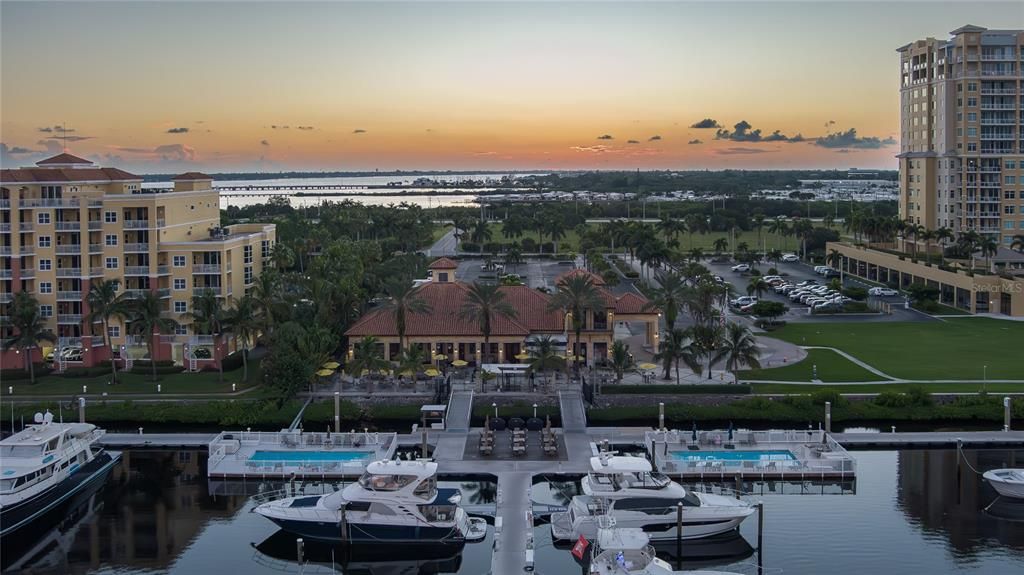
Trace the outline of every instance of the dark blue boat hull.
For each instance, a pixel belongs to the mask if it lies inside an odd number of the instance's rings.
[[[464,544],[464,538],[454,527],[400,526],[351,523],[347,524],[348,538],[343,540],[341,527],[336,523],[285,520],[271,519],[284,530],[299,536],[313,540],[336,543],[423,543],[438,542],[448,544]]]

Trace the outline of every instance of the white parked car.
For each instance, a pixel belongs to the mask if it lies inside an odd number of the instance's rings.
[[[818,285],[816,280],[809,279],[800,282],[796,285],[799,287],[805,287]]]
[[[885,287],[873,287],[868,290],[869,295],[879,297],[883,297],[896,296],[900,294],[897,290]]]
[[[756,303],[757,303],[758,299],[756,296],[742,296],[731,301],[730,304],[735,307],[741,307]]]
[[[747,272],[751,269],[750,265],[746,264],[738,264],[731,267],[731,270],[735,272]]]
[[[824,274],[829,268],[828,266],[824,265],[818,265],[813,268],[816,273],[819,274]]]
[[[799,262],[799,256],[792,254],[784,254],[781,259],[784,262],[790,263]]]

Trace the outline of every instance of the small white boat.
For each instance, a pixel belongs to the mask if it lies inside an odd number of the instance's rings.
[[[596,540],[591,546],[591,557],[588,571],[589,575],[736,575],[727,572],[709,571],[677,571],[672,569],[669,563],[656,557],[656,551],[650,544],[648,535],[639,529],[631,528],[600,529]]]
[[[1017,499],[1024,499],[1024,469],[998,469],[985,472],[983,476],[1001,496]]]

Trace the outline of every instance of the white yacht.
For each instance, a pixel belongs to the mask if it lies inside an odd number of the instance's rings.
[[[372,461],[358,481],[337,492],[325,495],[288,497],[260,504],[252,510],[269,519],[288,531],[311,539],[332,542],[389,543],[448,543],[455,544],[482,539],[486,534],[486,522],[482,519],[470,518],[460,506],[461,494],[458,489],[438,488],[436,479],[437,465],[434,461]]]
[[[674,571],[667,562],[656,557],[655,549],[649,544],[649,536],[640,529],[614,528],[600,530],[595,541],[591,545],[591,556],[587,573],[591,575],[735,575],[726,572],[710,571]]]
[[[80,423],[54,423],[52,413],[35,414],[35,423],[0,442],[0,536],[9,535],[84,490],[103,482],[120,457],[119,453],[108,452],[93,445],[105,433],[92,424]]]
[[[582,480],[583,495],[573,497],[566,512],[551,514],[552,537],[557,540],[575,540],[581,535],[590,538],[595,537],[601,528],[641,528],[648,532],[654,540],[675,539],[678,521],[678,502],[683,504],[682,539],[699,539],[713,536],[737,529],[742,521],[755,512],[755,508],[744,501],[725,496],[693,492],[662,474],[652,472],[651,464],[644,458],[607,455],[591,458],[592,472]]]
[[[997,469],[988,471],[983,474],[983,478],[988,481],[997,492],[1002,496],[1016,499],[1024,499],[1024,469],[1006,468],[1008,469]]]

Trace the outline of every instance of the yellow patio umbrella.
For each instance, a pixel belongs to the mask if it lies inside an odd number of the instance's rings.
[[[368,374],[370,373],[368,369],[363,369],[360,374],[362,376],[370,375]]]
[[[443,354],[437,354],[433,356],[435,360],[443,361],[448,359],[447,355]]]
[[[653,370],[657,369],[658,365],[651,363],[642,363],[638,365],[639,369],[644,370]]]
[[[436,369],[432,368],[428,368],[423,372],[429,377],[434,377],[440,375],[440,372]]]
[[[468,362],[460,359],[458,360],[454,360],[451,364],[455,367],[464,367],[468,365]]]
[[[414,371],[407,369],[398,373],[398,375],[405,376],[412,376],[414,375]]]
[[[567,361],[575,361],[584,359],[580,356],[576,355],[568,355],[568,354],[564,356]]]
[[[530,359],[530,354],[523,352],[525,353],[520,353],[514,356],[515,358],[519,360],[523,360]]]
[[[315,373],[317,374],[315,375],[321,376],[323,377],[332,375],[335,371],[332,369],[328,369],[324,368],[326,369],[321,369]]]
[[[337,369],[341,365],[337,362],[333,361],[329,361],[323,365],[323,368],[332,370]]]

